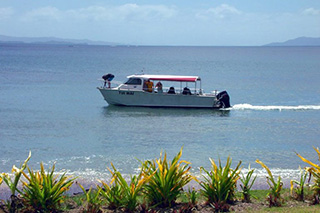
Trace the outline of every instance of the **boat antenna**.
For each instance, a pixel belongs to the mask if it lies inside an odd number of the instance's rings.
[[[142,68],[141,73],[144,74],[144,69],[146,68]]]

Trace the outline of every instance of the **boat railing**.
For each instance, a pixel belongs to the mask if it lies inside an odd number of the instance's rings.
[[[106,83],[106,81],[102,79],[98,79],[101,83],[101,84],[100,88],[115,88],[119,86],[121,84],[123,83],[119,81],[110,81],[110,87],[109,86],[107,81]]]
[[[205,92],[204,91],[203,89],[196,88],[198,89],[194,88],[189,88],[190,91],[192,95],[201,95]],[[175,94],[183,94],[183,89],[179,88],[174,88]],[[162,91],[164,92],[162,93],[168,93],[170,89],[170,87],[163,87]],[[158,92],[157,88],[155,88],[154,87],[153,92]]]

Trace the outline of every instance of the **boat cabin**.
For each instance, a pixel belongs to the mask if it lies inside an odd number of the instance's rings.
[[[186,76],[164,75],[131,75],[127,77],[128,79],[126,82],[118,86],[117,89],[122,90],[131,90],[142,91],[140,90],[148,91],[154,93],[162,92],[170,94],[182,94],[186,95],[197,94],[202,94],[201,84],[201,80],[199,76]],[[170,87],[163,87],[162,84],[164,82],[175,82],[176,88],[169,83]],[[148,81],[152,82],[152,90],[148,90],[147,84]],[[161,82],[161,91],[157,86],[157,82]],[[189,88],[188,83],[193,83],[194,88]]]

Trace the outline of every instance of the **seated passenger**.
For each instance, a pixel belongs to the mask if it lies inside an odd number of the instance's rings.
[[[152,82],[148,79],[145,83],[147,87],[147,90],[145,91],[152,92],[153,90],[153,82]]]
[[[185,95],[191,95],[191,92],[189,88],[185,87],[183,90],[182,94]]]
[[[143,89],[144,91],[148,91],[147,82],[148,81],[144,81],[143,85]]]
[[[176,94],[175,91],[174,87],[170,87],[168,91],[168,94]]]
[[[163,92],[162,89],[162,83],[159,81],[156,85],[156,86],[158,93],[162,93]]]

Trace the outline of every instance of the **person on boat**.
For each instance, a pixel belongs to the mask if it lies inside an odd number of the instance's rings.
[[[162,87],[162,83],[160,81],[156,84],[155,88],[156,86],[158,93],[162,93],[163,92]]]
[[[114,76],[115,75],[108,73],[110,74],[104,75],[102,77],[104,80],[104,87],[106,87],[107,82],[108,84],[108,88],[112,87],[111,86],[111,81],[113,80]]]
[[[185,95],[191,95],[191,92],[189,88],[187,87],[186,86],[183,90],[182,94]]]
[[[168,91],[168,94],[175,94],[175,90],[174,87],[170,87]]]
[[[153,90],[153,82],[152,82],[148,79],[146,82],[147,90],[148,92],[152,92]]]
[[[148,91],[147,82],[148,81],[144,80],[143,85],[143,89],[144,91]]]

